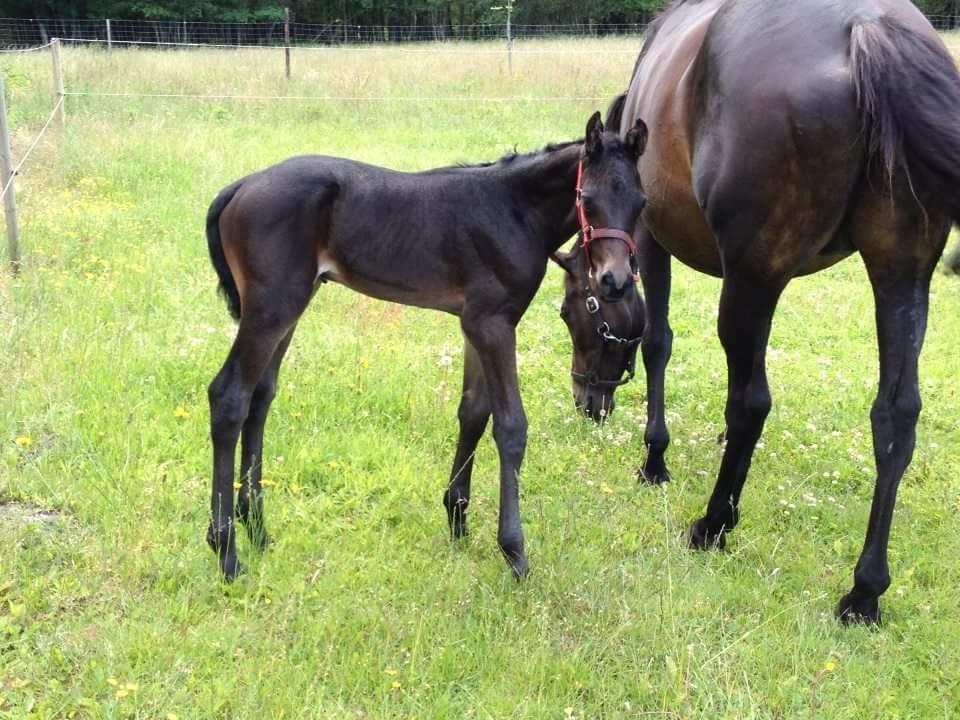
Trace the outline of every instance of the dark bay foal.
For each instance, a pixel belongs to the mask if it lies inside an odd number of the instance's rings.
[[[525,450],[527,423],[519,392],[515,352],[515,329],[541,283],[549,257],[584,224],[597,296],[611,300],[620,297],[632,283],[632,231],[645,202],[636,166],[647,139],[642,120],[623,136],[605,132],[597,112],[587,124],[585,141],[552,146],[530,154],[509,156],[490,164],[405,174],[340,158],[318,156],[296,157],[241,179],[223,190],[209,208],[207,230],[210,254],[232,315],[240,321],[236,338],[224,364],[209,387],[213,449],[213,478],[208,541],[227,580],[240,572],[235,546],[234,515],[244,523],[253,546],[266,546],[261,480],[264,424],[277,387],[278,372],[300,316],[323,281],[334,281],[373,297],[459,315],[465,342],[464,382],[459,411],[460,433],[450,481],[443,499],[453,537],[465,535],[473,455],[491,415],[500,462],[499,546],[517,577],[529,572],[519,514],[518,476]],[[242,439],[239,496],[234,506],[234,463],[237,442]],[[575,208],[574,196],[583,198],[581,218]]]

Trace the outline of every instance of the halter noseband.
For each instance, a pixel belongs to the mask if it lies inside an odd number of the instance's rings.
[[[589,284],[586,288],[587,296],[585,303],[588,313],[597,316],[600,321],[596,329],[597,333],[602,338],[602,346],[600,352],[595,354],[595,360],[589,370],[585,373],[581,373],[571,370],[571,375],[573,379],[594,387],[614,389],[629,382],[635,375],[636,356],[637,348],[641,342],[641,337],[626,339],[613,334],[608,323],[604,320],[600,301],[590,293]],[[599,366],[602,361],[603,352],[608,345],[616,345],[626,348],[629,354],[625,368],[627,375],[616,380],[600,380],[599,375]]]
[[[631,233],[622,230],[611,228],[594,228],[588,221],[582,200],[583,184],[583,156],[578,162],[576,186],[576,198],[575,203],[580,229],[581,245],[586,255],[590,275],[593,272],[589,246],[594,240],[607,238],[620,240],[625,243],[628,249],[631,265],[636,269],[636,245]],[[638,273],[634,272],[634,280],[638,280]]]

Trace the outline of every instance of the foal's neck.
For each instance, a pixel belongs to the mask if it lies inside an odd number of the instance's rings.
[[[553,253],[575,233],[578,227],[575,206],[577,170],[582,151],[583,143],[577,142],[547,150],[526,160],[523,165],[511,170],[511,181],[516,183],[518,194],[525,206],[524,210],[525,218],[535,236],[543,240],[545,255]]]

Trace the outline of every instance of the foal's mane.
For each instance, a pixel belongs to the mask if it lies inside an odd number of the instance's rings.
[[[438,169],[438,171],[461,170],[466,170],[497,167],[505,167],[513,165],[522,160],[536,160],[574,146],[583,145],[583,140],[577,140],[548,144],[539,150],[523,153],[513,151],[506,154],[497,160],[474,163],[458,163],[453,166]]]

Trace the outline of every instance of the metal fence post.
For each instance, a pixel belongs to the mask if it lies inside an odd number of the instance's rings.
[[[105,20],[106,26],[106,33],[108,50],[112,50],[112,43],[111,22],[110,18]]]
[[[285,65],[286,77],[289,81],[291,77],[290,35],[290,13],[289,8],[284,8],[284,40],[285,46],[284,50],[285,54]]]
[[[63,76],[63,72],[60,49],[61,44],[59,39],[55,38],[51,40],[51,47],[53,62],[53,66],[55,93],[55,101],[60,102],[59,111],[61,126],[65,127],[65,102]]]
[[[8,242],[8,255],[13,273],[17,275],[20,265],[20,255],[17,216],[13,179],[12,162],[6,109],[4,76],[0,73],[0,171],[4,186],[8,181],[10,184],[4,197],[4,203]]]

